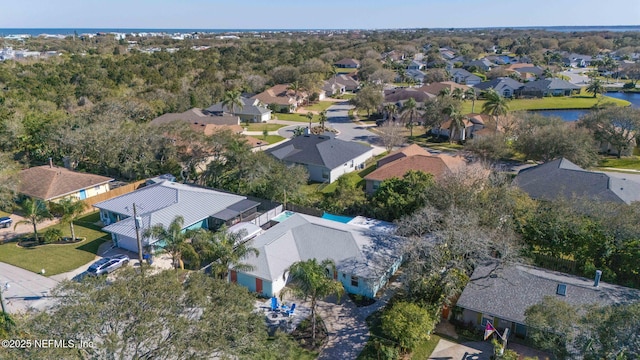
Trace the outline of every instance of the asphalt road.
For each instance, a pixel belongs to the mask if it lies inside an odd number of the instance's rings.
[[[8,313],[13,313],[24,312],[31,308],[39,310],[43,310],[54,302],[48,297],[51,290],[58,285],[58,281],[5,263],[0,262],[0,283],[2,294],[6,304]]]

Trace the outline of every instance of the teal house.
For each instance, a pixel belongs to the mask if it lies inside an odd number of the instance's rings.
[[[307,215],[294,213],[250,241],[250,245],[260,251],[258,256],[251,254],[242,261],[253,266],[252,271],[230,271],[230,280],[266,297],[277,296],[287,283],[288,279],[287,269],[294,263],[315,258],[319,261],[327,259],[333,260],[336,265],[336,272],[328,268],[326,275],[340,281],[348,293],[374,298],[379,290],[385,285],[390,277],[396,272],[402,261],[402,250],[405,239],[374,228],[345,223]]]

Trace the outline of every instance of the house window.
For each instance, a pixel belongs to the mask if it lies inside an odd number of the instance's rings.
[[[380,181],[373,181],[373,189],[374,191],[378,189],[380,185]]]
[[[506,88],[503,92],[503,96],[506,97],[511,97],[512,93],[511,94],[511,90],[507,89]]]
[[[327,170],[323,170],[322,173],[322,178],[325,179],[329,179],[330,172]]]
[[[355,287],[359,287],[359,281],[358,277],[354,276],[351,276],[351,286]]]

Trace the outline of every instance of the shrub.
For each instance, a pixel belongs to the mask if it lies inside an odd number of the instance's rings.
[[[416,304],[401,301],[396,303],[381,316],[381,326],[384,333],[399,344],[403,350],[411,351],[422,341],[428,340],[433,329],[434,329],[436,321],[427,309],[423,308]]]
[[[44,243],[46,244],[53,243],[60,241],[63,235],[61,230],[57,228],[48,228],[44,233],[42,238]]]

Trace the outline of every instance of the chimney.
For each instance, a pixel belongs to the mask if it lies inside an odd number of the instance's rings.
[[[600,270],[596,270],[594,282],[594,287],[598,287],[599,285],[602,273],[602,271]]]
[[[51,157],[49,157],[48,160],[49,160],[49,164],[50,168],[53,168],[53,162]]]

